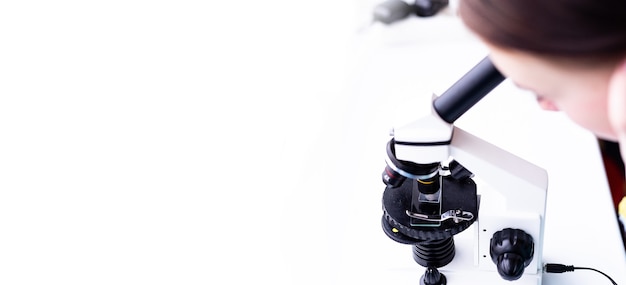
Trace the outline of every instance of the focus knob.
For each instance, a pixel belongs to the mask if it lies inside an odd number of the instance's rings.
[[[519,279],[522,275],[525,268],[529,265],[533,258],[534,252],[534,245],[533,238],[524,231],[519,229],[506,228],[493,234],[490,244],[490,255],[493,262],[497,265],[498,272],[503,279],[511,281]]]

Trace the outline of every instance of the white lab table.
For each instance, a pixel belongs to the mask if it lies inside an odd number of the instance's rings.
[[[298,152],[298,160],[303,164],[295,169],[297,184],[286,205],[285,224],[296,225],[287,234],[283,245],[289,273],[297,284],[418,284],[423,269],[412,260],[410,246],[395,243],[385,236],[380,226],[382,193],[384,188],[380,175],[385,165],[385,144],[390,139],[388,132],[396,122],[411,119],[410,106],[418,102],[428,102],[432,92],[440,94],[486,55],[486,49],[461,27],[459,20],[448,14],[437,18],[423,19],[412,18],[392,26],[374,26],[358,35],[355,45],[351,81],[346,97],[337,98],[327,115],[316,118],[325,122],[316,139]],[[591,134],[570,122],[563,114],[539,110],[532,95],[518,89],[507,79],[458,120],[456,125],[486,140],[547,170],[549,178],[543,261],[595,268],[608,274],[619,284],[626,284],[626,260],[597,143]],[[543,285],[610,284],[605,277],[590,271],[577,271],[563,274],[544,274]]]

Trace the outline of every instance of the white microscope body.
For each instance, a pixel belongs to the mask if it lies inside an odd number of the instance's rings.
[[[383,229],[388,236],[397,242],[414,245],[414,259],[427,270],[419,283],[424,285],[461,284],[502,284],[541,285],[543,268],[542,253],[547,187],[548,180],[546,171],[453,125],[454,121],[504,79],[486,58],[441,96],[434,99],[431,114],[404,126],[394,128],[393,137],[388,146],[387,167],[383,173],[383,180],[387,185],[383,200]],[[453,197],[456,193],[466,193],[465,187],[479,189],[476,202],[468,202],[473,196]],[[448,166],[451,160],[457,168],[467,173],[459,179],[449,178],[453,165]],[[455,252],[429,255],[432,247],[445,247]],[[471,238],[454,242],[452,237],[471,226],[472,230],[458,235]],[[447,191],[446,187],[462,187],[463,189]],[[448,245],[440,245],[439,240],[450,240]],[[467,203],[476,203],[476,210],[471,209]],[[473,180],[474,176],[479,182],[477,187]],[[400,190],[413,193],[399,194]],[[445,202],[446,199],[459,201]],[[429,245],[423,249],[422,243]]]

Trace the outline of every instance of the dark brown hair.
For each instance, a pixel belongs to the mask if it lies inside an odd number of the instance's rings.
[[[519,50],[554,57],[567,58],[606,59],[626,55],[626,0],[459,0],[459,14],[466,25],[486,41],[497,46]]]

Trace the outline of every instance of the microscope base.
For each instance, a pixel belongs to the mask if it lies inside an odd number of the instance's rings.
[[[473,225],[465,231],[455,236],[456,254],[454,260],[447,265],[437,269],[446,276],[448,285],[454,285],[458,284],[469,285],[541,285],[542,279],[541,271],[536,274],[523,274],[520,279],[513,281],[504,280],[495,270],[495,264],[492,270],[485,270],[478,268],[475,251],[477,251],[475,243],[475,236],[477,229],[477,225]],[[417,272],[422,273],[425,268],[418,265]]]

